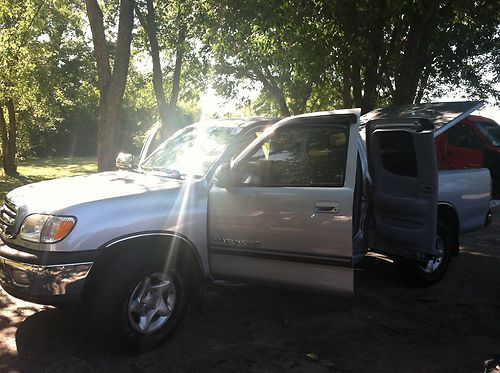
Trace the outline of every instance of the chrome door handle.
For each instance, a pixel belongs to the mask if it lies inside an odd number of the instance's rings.
[[[337,214],[339,211],[339,203],[334,201],[317,201],[315,204],[315,210],[313,210],[317,213],[330,213]]]

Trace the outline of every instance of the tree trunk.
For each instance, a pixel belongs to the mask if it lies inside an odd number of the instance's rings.
[[[313,84],[309,82],[305,84],[307,84],[307,88],[298,94],[294,95],[296,99],[292,101],[292,105],[289,105],[292,107],[292,111],[293,115],[297,115],[305,113],[305,112],[307,108],[307,104],[311,97],[313,90]]]
[[[354,40],[357,29],[357,3],[353,1],[339,1],[334,7],[334,11],[340,18],[340,22],[344,35],[344,44],[341,50],[342,70],[342,88],[343,108],[359,107],[361,104],[361,93],[360,68],[359,63],[354,55],[353,48],[355,44]]]
[[[275,101],[278,105],[280,109],[281,115],[285,117],[291,116],[291,112],[286,102],[286,99],[282,91],[277,85],[270,83],[268,83],[268,89],[270,92]],[[264,87],[266,87],[266,84],[264,84]]]
[[[356,107],[361,108],[363,99],[362,92],[361,67],[358,61],[352,63],[351,70],[351,81],[353,90],[353,94],[355,106]]]
[[[135,3],[135,10],[141,25],[146,33],[148,39],[150,55],[152,59],[153,71],[153,86],[161,122],[163,127],[167,127],[169,119],[168,112],[168,106],[164,89],[163,84],[162,69],[160,57],[160,51],[157,38],[157,34],[156,19],[154,11],[154,6],[152,0],[147,0],[147,10],[146,17],[143,15],[137,3]]]
[[[172,88],[168,108],[169,115],[172,119],[170,125],[163,130],[163,138],[167,138],[173,134],[176,131],[182,127],[179,124],[177,110],[177,105],[180,92],[180,86],[182,67],[184,60],[185,47],[186,33],[187,35],[186,25],[182,23],[178,32],[178,35],[176,49],[176,59],[172,79]],[[179,9],[178,17],[180,21],[181,13]]]
[[[349,109],[352,108],[353,102],[351,92],[351,85],[352,87],[351,79],[351,69],[346,57],[342,64],[342,92],[343,104],[343,108]]]
[[[8,126],[5,117],[3,108],[0,104],[0,130],[2,142],[2,157],[4,173],[9,176],[18,176],[16,161],[16,150],[17,124],[14,104],[12,99],[8,99],[6,102],[9,120]]]
[[[111,73],[109,53],[106,44],[102,12],[96,0],[86,0],[86,7],[91,29],[98,71],[100,94],[98,132],[98,171],[115,170],[115,161],[121,145],[121,138],[123,126],[120,120],[124,92],[127,78],[130,59],[130,46],[132,37],[134,0],[121,0],[117,41],[115,50],[113,70]]]
[[[414,100],[419,82],[428,56],[439,8],[439,2],[434,0],[423,0],[423,6],[424,8],[422,14],[414,14],[411,23],[408,33],[404,53],[399,70],[395,80],[396,90],[393,100],[395,105],[412,104]]]
[[[373,30],[369,36],[370,43],[370,48],[366,51],[367,55],[367,60],[364,71],[364,77],[363,96],[361,108],[362,113],[369,112],[375,108],[375,103],[378,97],[377,90],[379,83],[379,68],[381,64],[381,59],[384,49],[384,38],[386,22],[386,16],[387,10],[385,1],[372,2],[375,10],[374,23],[372,26]]]
[[[173,112],[176,110],[177,106],[178,99],[180,91],[180,82],[183,62],[185,50],[186,30],[186,25],[182,24],[179,30],[177,42],[176,53],[176,59],[172,81],[172,88],[170,100],[169,105],[170,110]]]
[[[160,52],[157,36],[157,29],[154,5],[152,0],[147,0],[147,12],[145,18],[136,2],[135,6],[135,10],[139,20],[148,37],[149,49],[152,60],[153,68],[153,85],[162,127],[162,138],[167,138],[180,128],[174,115],[176,110],[177,102],[180,90],[180,76],[184,53],[185,48],[184,44],[186,36],[186,29],[184,24],[179,31],[179,35],[176,52],[176,62],[172,82],[172,92],[169,103],[167,103],[163,82],[163,73],[161,65]]]
[[[424,69],[424,71],[421,79],[420,80],[418,89],[414,102],[417,106],[418,105],[420,104],[423,97],[429,80],[431,69],[431,64],[429,63]]]

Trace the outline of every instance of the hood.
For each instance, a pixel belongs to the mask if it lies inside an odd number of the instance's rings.
[[[149,174],[145,174],[127,171],[117,171],[115,172],[108,172],[50,180],[26,185],[13,190],[6,195],[20,210],[24,210],[29,206],[30,212],[45,213],[53,213],[68,207],[85,203],[114,198],[142,194],[146,192],[177,188],[184,182],[179,180]]]

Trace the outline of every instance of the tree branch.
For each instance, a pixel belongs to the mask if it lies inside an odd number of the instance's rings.
[[[281,114],[284,116],[291,116],[290,110],[286,102],[285,96],[272,77],[268,69],[265,66],[262,70],[258,69],[258,68],[254,70],[254,74],[262,83],[264,87],[271,95],[280,108]]]

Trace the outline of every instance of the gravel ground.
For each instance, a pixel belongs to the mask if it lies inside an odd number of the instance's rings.
[[[424,289],[409,287],[399,280],[390,262],[377,257],[366,257],[357,269],[355,276],[356,296],[351,299],[306,294],[253,287],[235,288],[209,287],[205,293],[203,313],[191,310],[174,336],[165,344],[156,350],[134,357],[118,355],[95,337],[82,311],[57,309],[15,300],[0,289],[0,372],[212,372],[408,372],[482,372],[485,360],[500,355],[500,215],[499,210],[492,226],[462,237],[461,255],[455,259],[443,280],[432,287]]]

